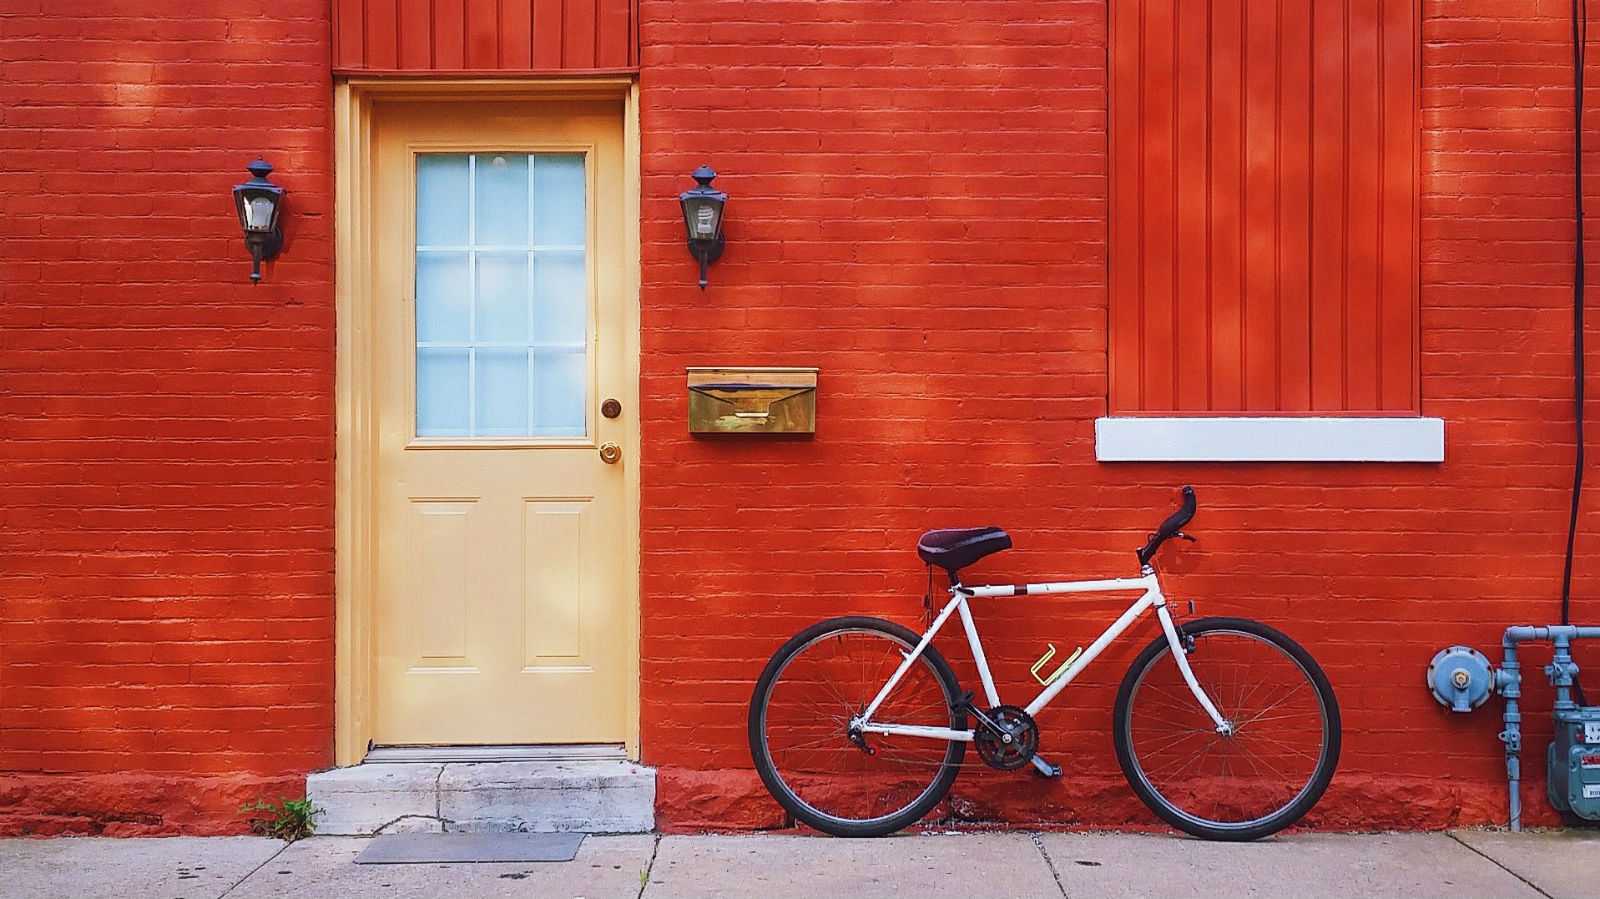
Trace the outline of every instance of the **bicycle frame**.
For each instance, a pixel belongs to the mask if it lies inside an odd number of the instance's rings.
[[[905,658],[864,711],[850,723],[852,729],[864,733],[971,742],[975,731],[949,728],[874,722],[872,716],[952,615],[958,612],[990,707],[1001,704],[969,605],[969,599],[1030,595],[1141,591],[1141,595],[1058,677],[1049,683],[1024,709],[1031,716],[1036,716],[1115,640],[1148,610],[1154,608],[1179,669],[1192,694],[1214,723],[1219,733],[1232,734],[1232,723],[1222,717],[1193,674],[1154,569],[1146,565],[1140,577],[1018,585],[964,586],[956,582],[948,589],[951,597],[914,649]]]

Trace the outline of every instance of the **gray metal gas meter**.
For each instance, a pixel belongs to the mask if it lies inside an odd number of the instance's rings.
[[[1590,821],[1600,821],[1600,705],[1555,711],[1555,737],[1548,749],[1548,774],[1547,787],[1549,802],[1558,810]]]

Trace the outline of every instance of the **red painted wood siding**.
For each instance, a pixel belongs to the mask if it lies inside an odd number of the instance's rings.
[[[1111,4],[1110,402],[1113,413],[1414,413],[1418,411],[1418,12],[1415,0],[1123,0]]]
[[[539,73],[631,71],[638,67],[637,0],[333,0],[333,69],[342,73]]]

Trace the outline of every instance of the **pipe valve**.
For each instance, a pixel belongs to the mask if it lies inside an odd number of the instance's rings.
[[[1494,673],[1486,656],[1468,646],[1456,645],[1442,650],[1434,656],[1426,672],[1426,681],[1435,699],[1453,712],[1464,713],[1483,705],[1488,699],[1495,680]]]

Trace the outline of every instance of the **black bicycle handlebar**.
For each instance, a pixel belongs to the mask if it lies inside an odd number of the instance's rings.
[[[1174,536],[1181,534],[1181,528],[1192,519],[1196,511],[1196,495],[1192,486],[1185,485],[1181,488],[1182,498],[1180,508],[1167,517],[1149,537],[1146,543],[1137,553],[1141,566],[1147,565],[1164,542]]]

